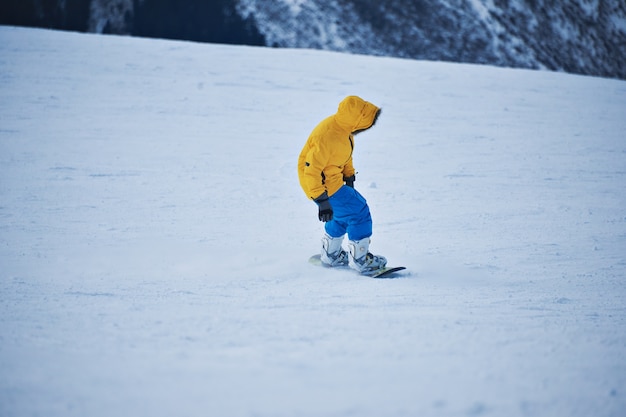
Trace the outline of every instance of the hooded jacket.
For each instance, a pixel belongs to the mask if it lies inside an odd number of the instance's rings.
[[[298,163],[298,172],[300,184],[308,198],[315,199],[319,197],[326,191],[330,198],[344,183],[344,179],[355,174],[352,159],[352,154],[354,147],[354,133],[371,127],[380,108],[356,96],[347,96],[339,105],[337,113],[326,118],[315,127],[304,146],[299,156]]]

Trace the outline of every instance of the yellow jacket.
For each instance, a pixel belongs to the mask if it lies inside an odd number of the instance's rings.
[[[357,96],[347,96],[339,105],[337,113],[326,118],[315,127],[304,146],[299,156],[298,163],[298,173],[300,184],[308,198],[315,199],[326,191],[330,197],[344,184],[344,178],[352,176],[355,172],[352,161],[352,154],[354,146],[354,132],[371,127],[379,108]]]

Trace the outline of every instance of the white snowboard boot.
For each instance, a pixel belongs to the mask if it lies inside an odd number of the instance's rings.
[[[370,238],[365,238],[357,241],[351,241],[348,243],[349,257],[349,266],[361,273],[364,273],[380,269],[386,266],[387,261],[385,257],[374,255],[369,252]]]
[[[348,255],[342,248],[343,236],[335,238],[327,234],[325,234],[322,239],[321,261],[325,264],[331,266],[343,266],[348,265]]]

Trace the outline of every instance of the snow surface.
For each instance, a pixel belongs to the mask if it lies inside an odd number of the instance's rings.
[[[213,45],[0,27],[0,416],[626,416],[626,82],[545,72],[348,55],[329,52]],[[358,187],[368,199],[375,220],[372,250],[409,269],[400,279],[377,280],[315,267],[305,261],[318,250],[322,229],[314,206],[298,188],[296,158],[311,129],[347,94],[357,94],[385,108],[376,128],[358,136],[354,156]]]

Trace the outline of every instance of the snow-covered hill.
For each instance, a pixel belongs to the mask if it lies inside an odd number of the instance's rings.
[[[188,0],[181,2],[166,0],[85,0],[77,1],[55,0],[4,0],[0,5],[0,24],[30,26],[205,42],[319,49],[373,55],[401,57],[425,60],[487,64],[506,67],[543,69],[589,75],[626,79],[626,3],[622,0],[572,0],[564,1],[542,0],[388,0],[382,1],[360,0]]]
[[[360,56],[318,51],[225,46],[0,27],[0,416],[489,416],[623,416],[626,411],[626,110],[626,82],[546,72]],[[356,137],[357,186],[368,199],[374,219],[373,250],[408,268],[408,273],[395,280],[370,280],[348,272],[319,269],[305,262],[318,249],[322,228],[315,207],[299,189],[295,168],[297,156],[310,130],[347,94],[357,94],[385,108],[376,128]]]

